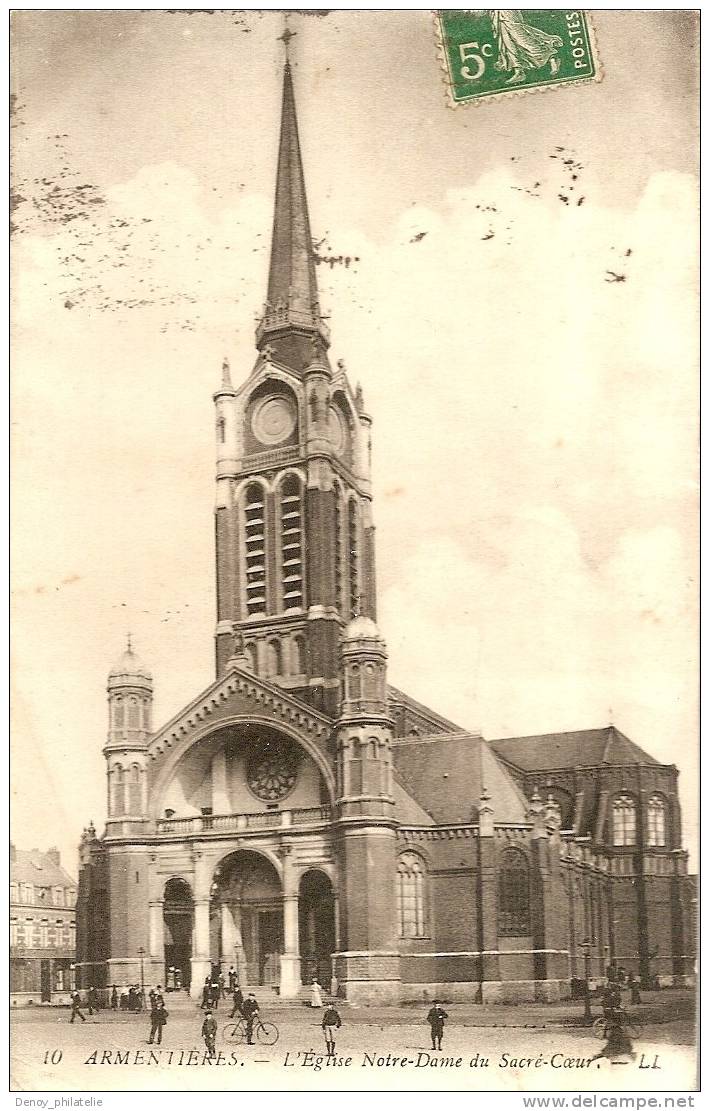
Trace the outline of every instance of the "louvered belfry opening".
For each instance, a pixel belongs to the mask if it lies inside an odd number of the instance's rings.
[[[282,572],[282,601],[284,610],[302,609],[304,604],[303,561],[303,514],[302,497],[300,484],[294,476],[288,476],[281,485],[281,540]]]
[[[358,614],[360,607],[359,570],[359,535],[358,506],[354,499],[349,501],[348,518],[349,574],[349,595],[350,615]]]
[[[244,524],[246,571],[246,607],[249,616],[266,613],[266,549],[265,504],[264,491],[260,485],[252,484],[247,488],[244,506]]]

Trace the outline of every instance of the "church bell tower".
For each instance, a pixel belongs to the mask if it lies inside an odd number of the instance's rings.
[[[257,358],[244,384],[234,388],[228,360],[224,361],[221,384],[214,396],[216,415],[217,493],[215,515],[217,582],[216,675],[223,675],[231,660],[242,659],[255,673],[282,686],[333,717],[340,706],[340,644],[344,627],[356,614],[375,619],[375,574],[370,472],[370,419],[365,410],[361,390],[352,388],[341,359],[333,368],[329,356],[330,337],[320,305],[296,114],[291,65],[285,62],[271,250],[266,299],[256,331]]]

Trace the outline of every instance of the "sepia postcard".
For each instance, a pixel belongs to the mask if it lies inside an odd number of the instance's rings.
[[[11,14],[13,635],[10,902],[11,1090],[59,1094],[13,1107],[101,1106],[97,1092],[346,1091],[488,1092],[494,1106],[538,1106],[526,1093],[569,1092],[567,1107],[618,1107],[614,1093],[641,1093],[637,1107],[692,1107],[697,1084],[699,746],[697,693],[698,171],[699,14],[692,10],[272,10],[20,9]]]

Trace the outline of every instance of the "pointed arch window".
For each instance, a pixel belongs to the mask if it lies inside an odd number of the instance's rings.
[[[647,810],[647,840],[649,846],[664,847],[666,843],[666,813],[667,809],[665,799],[659,795],[653,795],[648,799]]]
[[[636,804],[633,798],[623,793],[614,800],[612,812],[612,833],[613,845],[619,847],[626,847],[636,845]]]
[[[303,568],[303,501],[300,481],[292,474],[283,481],[281,488],[280,515],[281,523],[281,555],[282,601],[284,610],[301,609],[304,603]]]
[[[263,488],[259,484],[253,483],[247,487],[244,502],[244,522],[246,581],[246,607],[248,616],[266,614],[266,540],[265,517],[265,500]]]
[[[250,670],[255,673],[257,672],[257,652],[255,644],[247,644],[245,647],[245,652]]]
[[[426,937],[426,871],[423,859],[413,852],[406,852],[400,856],[397,868],[397,893],[398,901],[399,933],[402,938]]]
[[[351,617],[360,611],[360,589],[359,582],[360,578],[359,557],[359,512],[356,500],[352,498],[348,504],[348,539],[349,561],[349,604]]]
[[[530,891],[529,868],[527,858],[520,850],[511,848],[502,853],[498,876],[498,933],[502,936],[524,936],[530,934]]]

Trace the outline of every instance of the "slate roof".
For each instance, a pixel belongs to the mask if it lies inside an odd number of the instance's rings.
[[[489,740],[490,747],[507,762],[524,771],[536,771],[602,765],[622,766],[632,764],[663,766],[612,725],[605,728]]]
[[[461,726],[447,719],[440,714],[416,700],[392,685],[387,685],[388,701],[391,708],[398,708],[409,709],[426,720],[434,727],[433,731],[464,732]]]
[[[34,884],[38,886],[59,886],[76,888],[77,882],[61,866],[56,864],[48,855],[37,850],[15,850],[15,859],[10,862],[10,878],[11,882]]]
[[[483,787],[488,791],[493,808],[495,822],[518,824],[526,822],[527,800],[510,775],[480,736],[462,732],[431,735],[427,737],[394,739],[393,757],[397,777],[408,794],[440,825],[477,822],[478,808]]]

